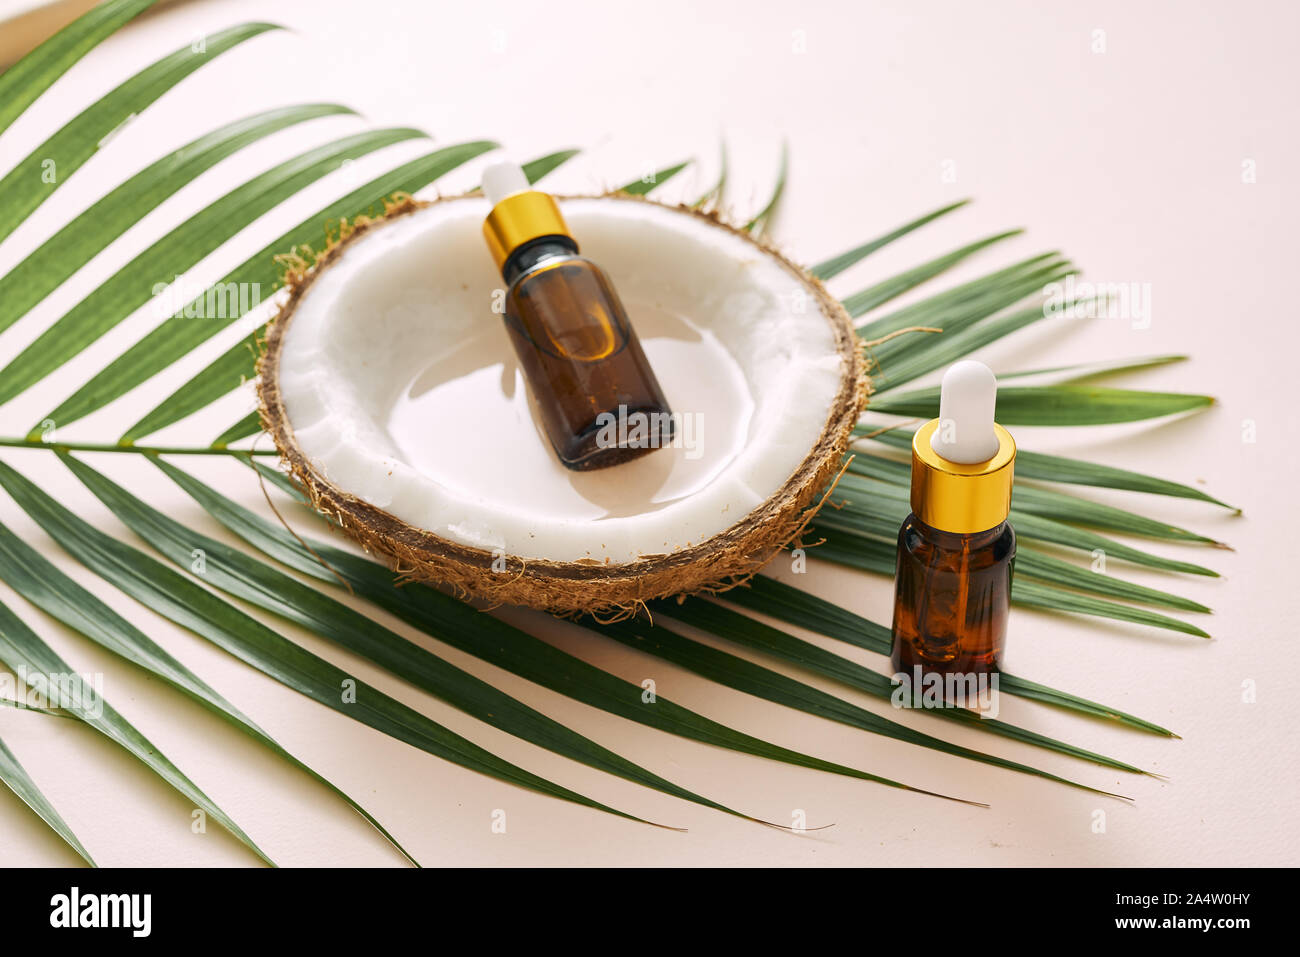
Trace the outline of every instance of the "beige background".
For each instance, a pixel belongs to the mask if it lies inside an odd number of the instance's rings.
[[[1070,431],[1019,430],[1022,447],[1071,453],[1192,482],[1245,509],[1241,518],[1198,503],[1096,492],[1097,497],[1229,540],[1235,553],[1151,545],[1220,569],[1222,580],[1181,579],[1122,567],[1124,577],[1174,589],[1214,606],[1211,642],[1110,623],[1018,612],[1008,662],[1017,673],[1165,722],[1184,740],[1158,740],[1013,699],[1005,717],[1169,775],[1168,782],[1122,775],[940,726],[940,734],[1135,796],[1134,807],[852,731],[718,688],[667,665],[555,623],[548,631],[562,647],[636,682],[653,677],[661,694],[762,737],[927,787],[993,802],[985,811],[714,750],[616,719],[525,683],[427,639],[417,640],[586,734],[684,785],[773,820],[800,810],[830,829],[797,837],[744,823],[599,774],[502,735],[283,624],[283,632],[504,756],[600,799],[690,832],[669,833],[570,806],[459,769],[385,738],[276,685],[80,571],[5,499],[3,519],[142,627],[303,758],[365,804],[427,864],[1297,864],[1294,544],[1296,540],[1293,263],[1296,212],[1295,9],[1285,3],[707,4],[443,4],[314,2],[180,4],[138,23],[89,56],[0,139],[6,168],[113,83],[194,36],[240,20],[271,16],[294,31],[257,38],[201,71],[137,120],[0,248],[3,271],[108,187],[159,154],[225,121],[277,103],[332,99],[358,108],[372,124],[416,124],[444,143],[493,136],[523,158],[574,144],[585,151],[549,183],[571,191],[606,188],[689,156],[699,161],[661,194],[692,199],[715,179],[720,134],[732,156],[731,208],[744,218],[764,203],[784,136],[793,165],[776,236],[793,257],[814,262],[959,196],[978,203],[867,261],[833,284],[842,296],[981,235],[1023,224],[1030,233],[962,270],[962,277],[1047,249],[1064,249],[1097,281],[1151,283],[1154,321],[1144,330],[1123,321],[1044,325],[984,354],[1000,370],[1182,351],[1193,360],[1128,379],[1149,387],[1213,391],[1221,403],[1183,421]],[[399,858],[337,799],[234,730],[49,620],[0,585],[0,595],[79,669],[105,672],[107,696],[281,863],[390,865]],[[102,864],[248,865],[255,859],[219,828],[191,835],[188,805],[142,768],[81,726],[3,709],[0,732]],[[345,117],[293,128],[240,153],[162,206],[0,339],[3,362],[143,246],[239,180],[306,146],[362,127]],[[190,278],[208,282],[326,200],[428,146],[413,142],[365,159],[275,211],[208,259]],[[1,414],[3,435],[19,434],[155,321],[147,308]],[[59,436],[107,441],[241,334],[232,330],[186,363]],[[77,859],[9,794],[0,794],[0,864],[69,864]],[[890,582],[815,563],[798,584],[880,621],[889,617]],[[92,462],[210,535],[221,533],[149,465],[126,456],[96,456]],[[131,537],[45,452],[4,450],[8,460],[109,530]],[[207,441],[250,407],[245,393],[157,437],[180,443]],[[195,468],[254,508],[261,495],[238,464],[213,462]],[[813,640],[878,668],[885,662],[826,639]],[[453,191],[474,183],[477,163],[440,184]],[[801,676],[879,712],[880,702]],[[492,810],[507,811],[507,834],[490,832]],[[1258,182],[1242,183],[1243,161],[1254,160]],[[1242,703],[1244,681],[1257,683],[1257,703]],[[1095,810],[1106,812],[1106,833],[1092,832]],[[1255,423],[1257,442],[1243,442],[1244,421]]]

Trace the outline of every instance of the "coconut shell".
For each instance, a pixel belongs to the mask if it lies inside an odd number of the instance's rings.
[[[671,596],[722,592],[747,580],[803,532],[841,471],[853,430],[871,388],[864,353],[847,312],[818,279],[771,247],[709,213],[687,206],[669,207],[741,236],[763,255],[777,260],[801,281],[824,320],[831,326],[841,363],[840,383],[819,438],[796,469],[773,495],[723,532],[668,554],[647,555],[628,563],[526,559],[469,546],[416,527],[330,483],[300,449],[279,388],[278,370],[282,347],[299,302],[317,278],[346,255],[350,246],[366,233],[431,204],[406,198],[389,205],[383,216],[346,222],[323,253],[289,256],[286,280],[289,295],[269,327],[258,369],[261,418],[289,470],[317,508],[369,552],[383,557],[402,578],[447,586],[460,595],[495,604],[523,605],[559,613],[587,613],[608,618],[632,615],[646,602]],[[644,198],[614,193],[610,201],[654,203]]]

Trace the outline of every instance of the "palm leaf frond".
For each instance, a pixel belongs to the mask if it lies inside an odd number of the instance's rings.
[[[331,104],[305,104],[273,109],[236,121],[200,137],[149,165],[84,210],[0,279],[0,332],[7,328],[128,229],[182,187],[233,153],[279,130],[323,116],[353,114],[348,108]]]
[[[271,290],[279,283],[281,269],[276,262],[276,255],[317,242],[326,234],[326,224],[375,212],[374,207],[391,194],[415,192],[464,163],[497,146],[494,142],[478,141],[439,149],[387,172],[317,212],[264,247],[209,288],[245,287]],[[171,316],[102,370],[52,412],[42,418],[64,426],[108,404],[185,355],[243,316],[239,310],[231,310],[232,315],[209,317],[199,324],[186,317],[183,308],[180,315]],[[347,150],[320,164],[316,172],[321,176],[347,158]],[[425,134],[413,130],[379,135],[395,137],[394,142]],[[163,275],[175,274],[166,272],[168,260],[158,263]],[[370,138],[355,145],[363,153]]]
[[[92,867],[97,865],[75,834],[41,791],[4,741],[0,738],[0,781],[39,816],[59,837]],[[0,609],[0,620],[7,619],[12,614]]]
[[[98,150],[106,138],[189,75],[239,44],[279,27],[266,23],[245,23],[221,31],[206,38],[203,51],[188,44],[139,72],[100,99],[34,149],[0,180],[0,239],[6,238],[29,214],[43,203]]]
[[[37,688],[51,676],[57,676],[60,688],[68,691],[59,701],[60,706],[121,747],[151,770],[171,787],[220,824],[267,864],[275,864],[243,830],[147,738],[97,694],[60,656],[6,606],[0,603],[0,661],[16,673],[26,674],[28,683]]]
[[[787,181],[789,168],[789,152],[788,143],[783,141],[778,171],[772,192],[768,201],[760,211],[749,221],[745,224],[744,229],[762,235],[768,230],[782,199]]]
[[[10,400],[81,352],[158,293],[159,277],[177,277],[188,270],[253,221],[322,176],[339,168],[345,161],[402,141],[425,135],[415,129],[391,129],[359,133],[313,149],[279,165],[236,188],[158,240],[47,329],[0,372],[0,403]],[[67,402],[47,418],[66,423],[80,417]],[[213,325],[219,325],[222,317],[199,312]],[[181,311],[180,320],[192,321],[195,311],[186,317]]]
[[[1085,460],[1018,449],[1016,461],[1016,473],[1018,477],[1053,482],[1140,492],[1203,501],[1236,511],[1240,511],[1196,488],[1168,480]],[[914,433],[905,429],[890,429],[870,436],[879,442],[903,449],[910,449]]]
[[[1103,503],[1081,498],[1059,489],[1032,485],[1020,480],[1025,476],[1018,473],[1013,495],[1013,512],[1037,515],[1069,523],[1111,530],[1158,539],[1215,545],[1222,545],[1214,539],[1195,532]],[[860,455],[847,465],[850,471],[904,487],[910,487],[910,467],[908,463],[873,455]],[[888,433],[875,434],[873,429],[871,437],[883,440]],[[1023,453],[1017,451],[1017,467]]]
[[[98,5],[51,37],[0,76],[0,134],[4,131],[63,74],[98,44],[153,4],[156,0],[110,0]]]
[[[947,205],[915,219],[881,236],[822,261],[813,266],[810,271],[822,281],[831,279],[877,251],[918,229],[970,203],[968,198]]]
[[[998,418],[1003,424],[1021,426],[1065,426],[1122,423],[1162,417],[1209,406],[1215,401],[1208,395],[1061,385],[1036,387],[1013,386],[1000,388],[998,395]],[[937,416],[939,407],[939,388],[933,387],[872,401],[871,412],[930,418]]]
[[[799,627],[803,627],[878,654],[889,655],[893,639],[890,629],[807,592],[760,574],[749,581],[748,587],[732,590],[725,595],[727,602]],[[1167,737],[1178,737],[1173,732],[1153,722],[1072,694],[1053,689],[1003,671],[1000,675],[1000,690],[1064,708],[1119,722],[1132,728]]]
[[[617,677],[504,622],[436,590],[414,582],[395,588],[393,573],[382,565],[317,540],[300,540],[280,526],[251,513],[190,474],[159,458],[153,461],[224,527],[273,559],[324,582],[338,584],[337,575],[356,594],[434,638],[535,683],[616,716],[697,741],[798,766],[915,790],[883,777],[774,745],[702,716],[657,694],[653,707],[645,707],[642,687]],[[259,466],[259,470],[280,484],[283,474]],[[289,485],[288,493],[299,494]]]
[[[152,508],[79,460],[65,455],[64,461],[78,478],[135,533],[179,567],[190,567],[195,548],[205,554],[204,580],[213,587],[302,626],[330,642],[381,667],[394,676],[503,731],[591,767],[692,802],[741,817],[751,817],[677,785],[624,758],[400,636],[345,605],[254,558],[189,529]]]
[[[318,656],[304,650],[255,619],[143,553],[93,528],[6,464],[0,462],[0,485],[57,543],[90,570],[173,622],[214,643],[239,659],[314,700],[433,755],[502,780],[642,823],[651,823],[563,787],[501,759]]]
[[[631,181],[615,191],[634,195],[646,195],[671,179],[684,170],[693,161],[687,160]]]
[[[46,559],[38,551],[0,524],[0,578],[28,601],[68,627],[122,658],[152,673],[224,719],[323,785],[343,800],[411,862],[417,862],[370,813],[348,795],[289,752],[247,716],[155,642]]]

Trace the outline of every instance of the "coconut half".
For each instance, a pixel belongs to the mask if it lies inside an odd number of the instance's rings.
[[[803,530],[841,464],[868,388],[863,359],[849,316],[813,276],[749,235],[696,210],[616,195],[558,200],[583,254],[599,264],[613,280],[678,421],[674,443],[628,463],[591,473],[562,467],[539,428],[498,309],[502,286],[480,234],[488,202],[474,196],[396,205],[382,219],[359,222],[308,268],[290,275],[290,294],[270,330],[259,370],[264,424],[315,506],[407,577],[451,586],[465,596],[562,612],[625,613],[656,597],[724,589],[745,580]]]

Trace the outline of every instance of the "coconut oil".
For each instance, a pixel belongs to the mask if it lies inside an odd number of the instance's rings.
[[[507,285],[502,304],[506,327],[547,437],[559,460],[569,469],[581,471],[605,468],[635,459],[671,443],[675,424],[665,396],[609,278],[597,265],[579,256],[577,243],[569,233],[552,197],[531,188],[520,166],[503,162],[486,170],[482,187],[493,207],[484,224],[484,235]]]

